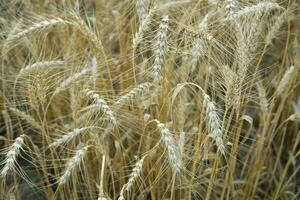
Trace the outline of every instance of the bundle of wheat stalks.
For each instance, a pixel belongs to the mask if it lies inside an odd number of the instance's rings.
[[[103,200],[114,199],[170,199],[226,199],[230,200],[269,199],[295,200],[300,198],[300,106],[299,85],[300,53],[298,44],[300,29],[299,5],[296,0],[175,0],[22,0],[1,0],[0,25],[1,68],[0,163],[0,199],[58,199],[62,200],[93,199]]]

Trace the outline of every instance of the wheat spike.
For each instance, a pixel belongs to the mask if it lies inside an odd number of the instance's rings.
[[[146,156],[143,156],[135,165],[135,166],[129,177],[129,179],[127,183],[123,185],[122,189],[121,190],[120,195],[118,199],[118,200],[122,200],[125,199],[124,196],[125,189],[128,193],[130,191],[134,183],[140,175],[142,170],[144,160]]]
[[[117,125],[117,121],[113,113],[113,112],[107,104],[106,101],[101,98],[100,95],[89,89],[87,89],[83,91],[86,95],[87,96],[94,101],[94,104],[98,106],[100,110],[104,113],[105,117],[115,126]]]
[[[33,65],[28,65],[20,70],[19,75],[19,76],[23,74],[31,71],[34,70],[42,68],[48,68],[54,66],[60,66],[64,65],[64,61],[60,60],[52,60],[48,61],[43,61],[32,64]]]
[[[157,120],[155,120],[157,124],[157,126],[162,136],[162,140],[167,150],[167,154],[173,168],[175,172],[180,172],[182,169],[183,168],[182,163],[180,152],[180,150],[173,137],[169,129],[162,123]]]
[[[11,42],[19,39],[33,32],[43,29],[51,27],[58,24],[65,24],[68,22],[60,18],[54,18],[52,19],[47,19],[36,23],[30,27],[22,31],[10,36],[7,40],[7,42]]]
[[[24,135],[22,135],[17,138],[16,138],[14,142],[10,148],[6,155],[6,157],[4,161],[4,166],[1,171],[0,173],[0,177],[4,179],[5,179],[9,171],[13,170],[13,169],[15,165],[17,156],[19,155],[21,150],[22,150],[22,146],[24,145]]]
[[[139,95],[145,94],[150,88],[153,84],[146,82],[147,83],[143,83],[137,86],[132,89],[127,93],[119,98],[115,104],[118,107],[120,107],[126,103],[130,101],[134,98]]]
[[[281,95],[283,93],[291,79],[294,73],[295,69],[294,65],[292,65],[285,73],[280,82],[277,90],[277,95]]]
[[[211,132],[209,135],[215,141],[219,151],[223,154],[225,153],[225,148],[223,143],[220,119],[219,118],[214,104],[211,100],[209,96],[207,95],[203,89],[199,87],[203,95],[203,105],[205,109],[205,111],[208,117],[209,128]]]
[[[63,185],[66,184],[70,177],[72,172],[76,169],[75,168],[79,166],[83,160],[83,159],[87,153],[88,147],[84,147],[78,150],[77,149],[75,156],[68,160],[66,166],[65,170],[59,181],[59,185]]]
[[[24,112],[16,108],[14,108],[10,107],[9,110],[11,111],[17,116],[24,120],[34,128],[41,130],[42,130],[42,128],[40,124],[32,117]]]
[[[264,12],[265,12],[277,9],[279,10],[284,9],[276,3],[270,2],[261,2],[255,5],[248,6],[238,11],[234,16],[236,18],[243,17],[241,16],[246,16],[253,13]]]
[[[90,72],[90,68],[87,68],[83,69],[83,70],[79,72],[74,74],[65,80],[61,82],[59,86],[55,89],[54,94],[55,95],[63,91],[70,85],[80,79],[85,75]]]
[[[64,135],[60,138],[55,140],[51,145],[50,143],[50,147],[54,147],[55,148],[59,147],[59,146],[67,143],[77,136],[82,133],[88,129],[89,129],[89,127],[85,127],[83,128],[77,128],[68,133]]]
[[[167,16],[165,16],[162,20],[160,25],[158,34],[158,38],[157,42],[155,46],[156,49],[154,55],[155,53],[155,58],[153,67],[154,71],[154,82],[160,82],[161,78],[162,80],[161,70],[163,62],[164,56],[164,51],[166,43],[167,38],[167,34],[169,25],[169,17]]]
[[[235,18],[235,14],[238,6],[238,1],[236,0],[225,0],[225,7],[227,10],[227,14],[229,19],[231,20]]]
[[[205,40],[201,37],[198,37],[196,40],[195,45],[192,52],[192,65],[191,72],[192,74],[195,70],[198,62],[200,58],[204,51]],[[202,21],[200,22],[199,27],[200,31],[204,31],[203,32],[207,31],[208,27],[208,18],[210,14],[206,14]]]

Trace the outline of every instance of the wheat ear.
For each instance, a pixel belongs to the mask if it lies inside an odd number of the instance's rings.
[[[6,157],[4,161],[4,166],[1,171],[0,173],[0,177],[4,179],[5,179],[9,171],[13,170],[13,169],[15,166],[17,156],[19,155],[21,150],[22,150],[22,146],[24,145],[24,139],[25,135],[22,135],[17,138],[16,138],[14,142],[10,148],[6,155]]]
[[[59,66],[64,65],[64,61],[60,60],[52,60],[48,61],[44,61],[35,63],[31,65],[28,65],[20,70],[19,75],[19,76],[23,74],[31,71],[34,70],[42,68],[48,68],[54,66]]]
[[[205,42],[203,38],[199,37],[197,37],[195,45],[193,49],[192,56],[192,64],[191,73],[193,73],[195,71],[197,64],[199,60],[199,59],[203,53],[204,49],[204,46]],[[205,16],[199,25],[199,29],[202,31],[207,31],[208,27],[208,19],[209,13],[205,15]]]
[[[175,172],[179,172],[181,171],[183,167],[181,157],[180,150],[173,137],[170,130],[162,123],[157,120],[155,120],[157,124],[157,126],[161,134],[163,143],[164,143],[166,150],[167,148],[167,153],[168,157],[173,169]]]
[[[136,5],[137,11],[140,21],[142,21],[146,18],[148,14],[146,6],[144,0],[136,0]]]
[[[208,117],[208,120],[211,133],[210,132],[210,137],[212,137],[215,141],[219,151],[223,154],[224,154],[225,147],[224,146],[222,137],[222,133],[221,129],[220,120],[216,111],[215,105],[214,104],[211,100],[209,96],[203,91],[202,91],[204,99],[203,101],[203,105],[205,108],[206,113]]]
[[[76,167],[80,166],[80,165],[83,160],[83,159],[87,153],[88,147],[84,147],[78,150],[77,149],[75,156],[68,160],[66,166],[64,173],[61,177],[59,181],[59,185],[63,185],[66,184],[70,177],[72,173],[75,169]]]
[[[153,13],[153,12],[154,11],[150,10],[149,14],[146,15],[146,16],[140,23],[138,30],[135,35],[133,39],[133,50],[135,50],[140,42],[142,41],[144,33],[148,28],[150,24]]]
[[[159,29],[157,42],[155,46],[156,50],[155,51],[155,58],[153,67],[154,71],[154,80],[156,83],[161,81],[162,78],[161,71],[162,66],[164,58],[164,51],[166,44],[168,30],[169,24],[169,18],[170,17],[166,16],[162,19]]]
[[[105,100],[101,98],[99,94],[98,95],[95,91],[88,89],[87,89],[83,91],[86,95],[87,96],[94,101],[94,104],[98,106],[98,108],[102,111],[104,115],[109,121],[111,123],[115,126],[117,125],[117,121],[113,113],[113,112],[107,104]]]
[[[233,19],[235,18],[235,14],[238,6],[238,1],[236,0],[225,0],[225,8],[227,9],[227,13],[228,19],[232,20]]]
[[[88,73],[90,70],[90,68],[87,68],[83,69],[83,70],[79,72],[74,74],[65,80],[60,83],[60,84],[55,90],[53,94],[55,95],[63,91],[70,85],[78,80]]]
[[[13,35],[9,35],[11,36],[7,39],[7,42],[11,42],[19,39],[31,33],[39,30],[42,29],[48,28],[58,24],[64,24],[68,22],[66,21],[61,18],[55,18],[53,19],[48,19],[38,22],[26,29]]]
[[[42,128],[38,122],[32,117],[26,113],[16,108],[9,107],[11,108],[8,109],[12,112],[17,116],[24,120],[34,128],[41,130],[42,130]]]
[[[295,69],[294,65],[292,65],[285,73],[280,82],[277,90],[277,95],[281,95],[283,92],[284,94],[284,92],[292,77],[294,73]]]
[[[238,11],[237,13],[233,16],[238,18],[239,17],[246,16],[253,13],[265,12],[278,9],[279,10],[284,9],[276,3],[270,2],[261,2],[255,5],[249,6],[248,6]]]
[[[120,195],[118,199],[119,200],[123,200],[125,199],[124,196],[125,189],[128,193],[130,191],[134,183],[141,174],[142,169],[144,160],[146,156],[143,156],[135,165],[135,166],[129,177],[129,179],[127,183],[123,185],[122,189],[121,190]]]
[[[134,98],[139,95],[141,95],[147,92],[153,84],[147,82],[139,85],[130,90],[129,92],[122,96],[116,101],[115,105],[118,107],[120,107],[126,103],[130,101]]]
[[[49,147],[53,147],[55,148],[59,147],[59,146],[67,143],[80,134],[87,130],[90,127],[86,127],[82,128],[77,128],[66,134],[60,138],[55,140]]]

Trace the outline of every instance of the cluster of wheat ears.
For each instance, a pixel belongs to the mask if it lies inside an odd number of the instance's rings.
[[[184,199],[277,200],[300,200],[300,89],[299,84],[300,54],[298,42],[300,31],[299,2],[295,0],[130,0],[0,0],[1,93],[0,100],[0,199],[56,199],[63,200],[92,199],[103,200],[116,199],[120,200],[131,199],[176,200]]]

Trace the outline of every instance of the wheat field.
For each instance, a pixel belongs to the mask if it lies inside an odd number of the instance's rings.
[[[130,200],[300,200],[300,77],[300,6],[297,0],[98,0],[0,0],[1,95],[0,102],[0,200]]]

